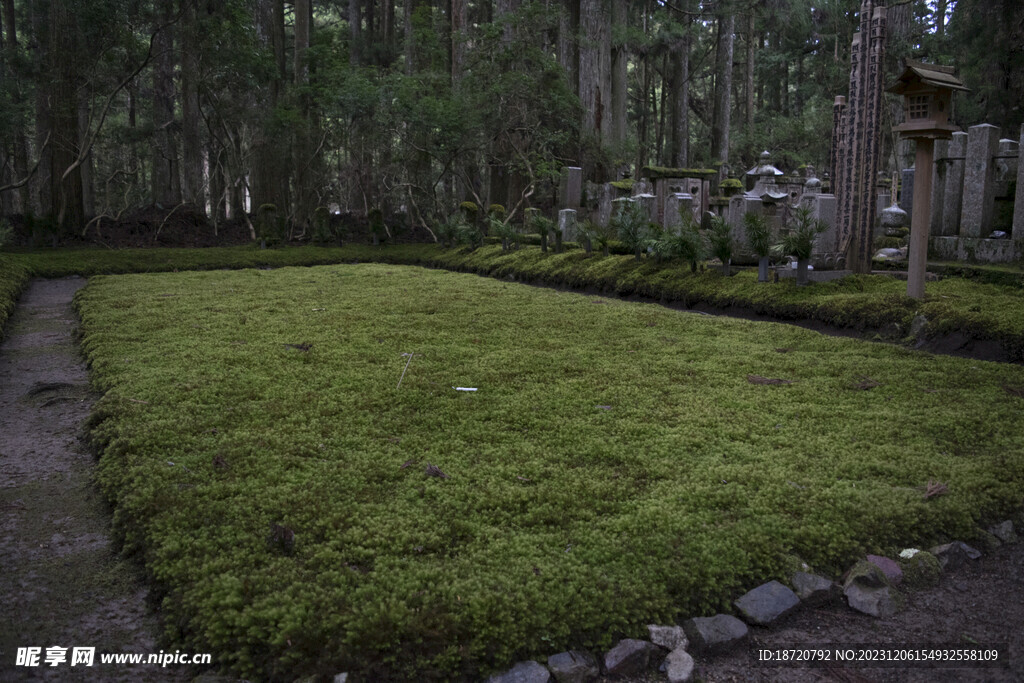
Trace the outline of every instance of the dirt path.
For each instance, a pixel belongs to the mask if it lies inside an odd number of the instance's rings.
[[[109,538],[110,514],[92,479],[94,457],[82,441],[83,424],[92,404],[86,368],[76,348],[77,317],[71,307],[72,295],[87,282],[78,277],[55,280],[33,280],[26,289],[8,326],[8,335],[0,347],[0,680],[178,681],[191,679],[183,666],[101,665],[99,653],[159,653],[157,620],[146,601],[147,593],[136,566],[117,557]],[[68,662],[55,666],[17,667],[18,647],[41,647],[40,664],[51,646],[67,647]],[[96,647],[95,665],[91,667],[69,666],[74,647]]]

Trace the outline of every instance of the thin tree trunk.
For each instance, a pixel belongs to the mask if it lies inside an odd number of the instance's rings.
[[[361,8],[361,4],[360,0],[348,0],[348,13],[347,17],[349,25],[350,49],[350,62],[354,67],[361,63]]]
[[[610,142],[615,145],[620,145],[625,142],[627,133],[627,64],[628,59],[627,46],[623,44],[613,45],[611,75],[611,113],[612,117]],[[627,4],[626,0],[612,0],[612,20],[613,32],[616,27],[623,29],[627,26],[628,16]]]
[[[36,174],[31,183],[31,211],[39,215],[45,215],[50,209],[52,203],[50,193],[50,177],[52,173],[51,150],[44,150],[45,142],[50,135],[52,124],[48,89],[41,85],[35,89],[35,131],[34,150],[39,162]],[[38,0],[33,0],[31,7],[32,28],[34,36],[32,43],[33,61],[37,73],[46,73],[48,58],[48,36],[46,6]]]
[[[200,211],[205,212],[206,202],[203,166],[204,152],[201,132],[202,122],[200,108],[199,86],[200,76],[198,31],[196,9],[190,0],[182,0],[182,25],[180,45],[181,51],[181,91],[183,182],[182,193],[183,201],[191,203]]]
[[[745,112],[745,122],[748,127],[754,126],[754,116],[755,86],[754,80],[755,70],[755,16],[752,8],[747,17],[747,31],[745,77],[745,97],[746,101]]]
[[[62,233],[81,229],[85,222],[82,188],[81,166],[77,167],[64,178],[64,173],[75,163],[79,150],[79,101],[77,90],[79,83],[78,62],[80,58],[77,22],[65,0],[51,0],[49,11],[49,57],[51,117],[52,124],[50,148],[51,171],[50,180],[50,212]]]
[[[577,39],[577,33],[579,26],[579,0],[566,0],[560,7],[559,17],[557,47],[557,55],[558,61],[574,91],[578,93],[579,83],[579,55]]]
[[[90,217],[96,215],[94,176],[94,159],[91,149],[85,159],[80,166],[84,215]],[[79,139],[85,139],[89,131],[89,105],[87,96],[84,92],[78,99],[78,113]]]
[[[662,55],[661,84],[658,107],[658,122],[656,140],[656,152],[655,157],[663,165],[669,165],[669,158],[671,154],[666,145],[666,124],[670,124],[666,116],[668,94],[670,55],[666,52]]]
[[[174,119],[174,77],[173,28],[169,26],[158,33],[154,41],[152,108],[152,118],[154,129],[151,151],[152,161],[152,198],[154,202],[170,209],[179,202],[179,196],[174,192],[175,176],[177,172],[176,148],[172,134]],[[173,0],[158,0],[154,24],[159,25],[168,23],[174,15]]]
[[[729,142],[734,36],[734,14],[727,12],[718,16],[718,32],[715,75],[715,96],[711,135],[711,153],[715,162],[729,163]]]

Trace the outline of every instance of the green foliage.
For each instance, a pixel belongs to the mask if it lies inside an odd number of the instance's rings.
[[[488,217],[489,228],[489,233],[500,238],[503,250],[507,251],[511,249],[514,243],[517,243],[520,235],[515,226],[509,221],[504,219],[504,209],[498,205],[492,205]]]
[[[496,218],[499,220],[503,220],[506,214],[506,210],[504,206],[499,204],[491,204],[488,208],[488,216],[491,218]]]
[[[799,261],[805,261],[810,258],[817,236],[828,229],[828,225],[819,219],[814,218],[811,211],[808,207],[800,207],[794,214],[794,225],[783,234],[779,248],[784,255],[791,255]]]
[[[0,339],[3,338],[4,325],[14,309],[21,291],[31,275],[30,270],[14,259],[0,255]]]
[[[731,228],[722,216],[716,215],[711,220],[711,224],[708,233],[708,240],[710,248],[710,254],[721,261],[724,273],[728,273],[729,266],[735,247],[735,240],[732,234]]]
[[[477,205],[471,201],[463,201],[460,205],[461,210],[469,217],[475,217],[479,210]]]
[[[331,224],[331,218],[329,210],[325,207],[321,206],[316,209],[313,213],[312,220],[312,239],[315,244],[327,244],[333,242],[338,238]]]
[[[5,218],[0,217],[0,251],[12,240],[14,235],[12,226],[10,224]]]
[[[643,206],[638,201],[622,202],[617,214],[611,218],[611,225],[619,240],[626,248],[634,253],[636,259],[640,260],[641,251],[650,236],[650,224]]]
[[[279,215],[276,205],[268,203],[260,206],[257,211],[255,225],[256,235],[261,243],[261,247],[281,245],[286,236],[286,227],[284,217]]]
[[[655,252],[664,258],[673,259],[680,259],[689,264],[691,272],[696,272],[698,263],[709,255],[709,245],[705,236],[700,231],[692,216],[686,216],[677,232],[666,232],[654,245]]]
[[[1024,504],[1024,410],[1003,386],[1024,386],[1024,367],[931,356],[796,328],[680,314],[670,309],[529,287],[437,270],[366,264],[300,269],[222,271],[95,278],[76,300],[94,384],[103,394],[89,425],[100,455],[96,479],[114,507],[114,530],[144,561],[157,586],[174,647],[213,652],[218,663],[240,677],[276,680],[343,670],[374,680],[477,679],[516,660],[574,647],[606,650],[619,635],[641,635],[646,623],[714,613],[743,591],[783,574],[784,556],[795,553],[823,572],[836,574],[865,552],[948,540]],[[472,253],[418,246],[329,250],[342,258],[424,259],[483,272],[529,272],[621,283],[622,290],[687,286],[729,299],[744,291],[793,305],[831,299],[839,308],[887,293],[888,279],[862,277],[807,290],[757,287],[751,278],[706,278],[631,260],[484,247]],[[902,427],[881,440],[863,437],[896,413]],[[949,483],[949,494],[925,501],[921,489],[931,478]],[[267,535],[272,523],[295,533],[287,552]],[[785,387],[752,384],[749,375],[790,379]],[[880,385],[867,391],[856,388],[866,375]],[[425,476],[428,461],[450,478]],[[408,359],[414,353],[400,390],[393,388]],[[452,385],[479,387],[475,394],[453,392]]]
[[[744,227],[748,245],[756,257],[764,257],[770,254],[774,241],[774,237],[771,225],[764,215],[751,212],[746,212],[743,217]]]

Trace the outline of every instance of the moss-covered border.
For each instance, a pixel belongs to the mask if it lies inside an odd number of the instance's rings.
[[[1024,361],[1024,308],[1017,301],[1013,291],[1024,288],[1024,273],[1008,270],[975,268],[953,264],[939,264],[936,270],[963,284],[962,292],[946,288],[920,302],[906,297],[900,286],[883,276],[853,276],[800,289],[790,278],[776,284],[759,284],[749,272],[725,279],[713,270],[694,274],[678,263],[648,259],[639,262],[628,256],[589,254],[570,243],[560,255],[528,246],[507,253],[498,245],[452,249],[430,244],[383,246],[353,245],[337,248],[304,246],[262,250],[252,247],[183,249],[67,250],[8,254],[0,259],[0,333],[27,278],[186,270],[231,269],[321,265],[348,262],[376,262],[439,268],[542,285],[594,291],[626,297],[638,296],[691,308],[697,306],[732,315],[757,316],[853,331],[869,339],[899,342],[916,346],[932,344],[929,348],[1019,363]],[[993,287],[980,305],[971,287]],[[530,244],[533,236],[525,236],[521,243]],[[953,345],[939,338],[953,336]]]

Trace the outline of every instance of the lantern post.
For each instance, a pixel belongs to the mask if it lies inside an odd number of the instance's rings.
[[[959,128],[948,121],[953,92],[969,90],[956,76],[954,68],[906,60],[906,68],[898,81],[886,91],[904,97],[904,123],[895,128],[902,138],[915,140],[916,144],[914,190],[909,253],[907,296],[912,298],[923,299],[927,260],[934,147],[935,139],[949,139]]]

